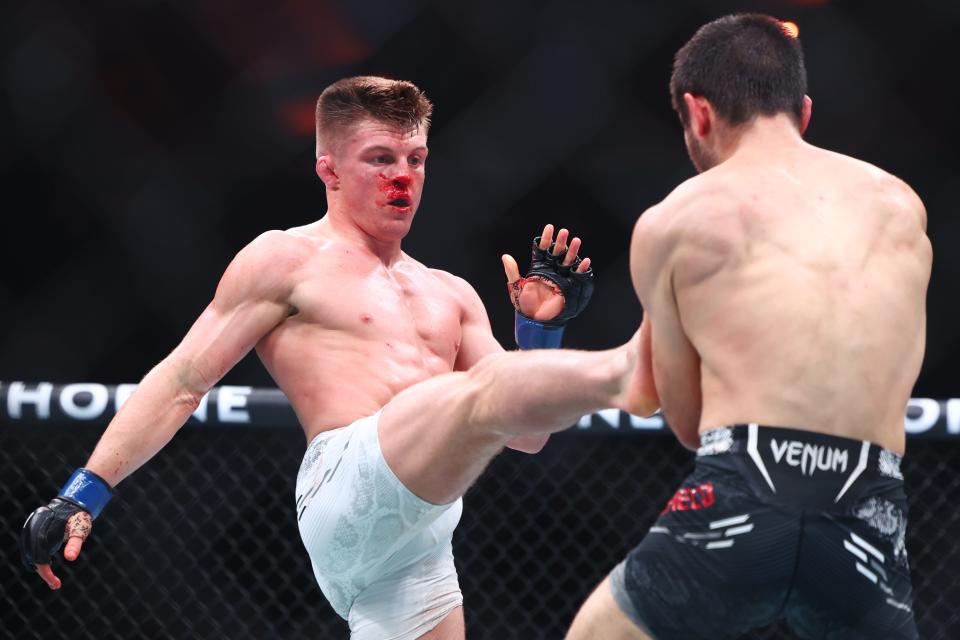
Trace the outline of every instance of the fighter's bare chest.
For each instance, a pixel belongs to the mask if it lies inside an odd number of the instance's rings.
[[[326,329],[345,331],[362,337],[385,338],[393,336],[407,340],[418,339],[427,343],[435,340],[459,342],[461,315],[460,303],[450,289],[437,277],[425,269],[411,270],[398,269],[392,270],[364,265],[351,268],[313,271],[300,281],[294,289],[291,303],[300,321],[318,325]]]

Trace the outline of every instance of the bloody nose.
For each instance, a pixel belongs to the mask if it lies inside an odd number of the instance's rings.
[[[400,189],[405,189],[410,184],[411,180],[409,176],[396,176],[392,181],[393,187]]]

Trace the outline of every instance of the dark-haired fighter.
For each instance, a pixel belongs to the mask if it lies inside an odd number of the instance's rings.
[[[470,284],[445,272],[429,269],[400,250],[421,198],[431,105],[421,91],[409,82],[359,76],[338,82],[324,90],[317,107],[317,172],[327,188],[328,211],[322,219],[307,226],[262,234],[235,257],[220,281],[214,299],[172,353],[148,373],[108,427],[85,468],[77,471],[54,501],[32,513],[23,530],[24,559],[55,589],[61,585],[48,563],[68,535],[64,557],[74,561],[95,517],[110,497],[111,488],[157,453],[186,421],[207,391],[253,347],[294,407],[309,441],[296,484],[296,517],[319,584],[335,610],[350,622],[351,637],[364,640],[463,639],[462,598],[452,557],[451,536],[461,514],[461,496],[504,445],[533,452],[542,447],[548,432],[566,428],[585,413],[610,406],[636,410],[639,393],[628,387],[636,346],[595,353],[541,349],[526,353],[506,353],[494,339],[484,307]],[[584,307],[592,285],[588,259],[577,258],[580,242],[547,226],[536,250],[531,279],[520,279],[515,261],[504,258],[517,309],[520,347],[557,346],[561,324]]]
[[[644,539],[592,594],[571,626],[568,639],[648,638],[685,640],[731,638],[784,617],[798,638],[916,638],[908,564],[904,543],[907,508],[899,466],[905,443],[903,415],[925,351],[925,296],[932,262],[924,206],[904,182],[866,163],[806,144],[801,137],[812,114],[800,43],[769,16],[737,14],[705,25],[676,55],[671,84],[672,100],[681,120],[689,154],[699,173],[641,216],[632,237],[631,271],[651,335],[652,373],[666,419],[683,445],[697,450],[696,466]]]

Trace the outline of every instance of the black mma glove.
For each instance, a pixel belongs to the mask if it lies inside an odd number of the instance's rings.
[[[24,524],[21,534],[21,551],[24,564],[31,570],[35,570],[37,565],[50,563],[53,557],[60,549],[68,536],[67,522],[75,513],[84,512],[90,515],[90,522],[97,517],[112,496],[112,489],[102,478],[85,469],[77,469],[60,492],[48,505],[39,507],[30,514]],[[76,523],[75,527],[89,526],[89,522],[81,522]]]
[[[591,267],[581,273],[576,270],[583,260],[578,256],[569,266],[563,264],[567,251],[554,255],[555,242],[546,249],[540,249],[541,236],[533,239],[531,265],[526,276],[522,279],[510,284],[512,300],[516,310],[515,323],[515,335],[517,344],[521,349],[540,348],[555,348],[560,346],[566,322],[580,314],[588,303],[592,295],[594,286],[594,274]],[[519,307],[519,295],[524,282],[535,278],[545,280],[555,285],[564,298],[564,307],[557,316],[549,320],[537,321],[522,314]]]

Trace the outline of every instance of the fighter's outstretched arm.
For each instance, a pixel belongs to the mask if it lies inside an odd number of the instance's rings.
[[[95,517],[110,498],[112,487],[138,468],[164,447],[197,407],[202,397],[265,335],[285,318],[289,311],[291,272],[297,269],[305,253],[298,250],[297,241],[280,232],[268,232],[255,240],[237,255],[224,273],[213,299],[176,348],[147,374],[107,427],[85,467],[75,472],[56,500],[32,513],[23,530],[24,560],[34,566],[51,588],[59,588],[61,582],[52,572],[49,561],[63,539],[63,527],[66,520],[70,536],[63,556],[68,560],[76,559]]]
[[[213,299],[175,349],[147,374],[107,428],[86,466],[114,486],[148,460],[167,443],[195,409],[204,395],[271,330],[284,320],[290,311],[291,282],[290,273],[297,269],[304,258],[303,251],[297,251],[297,242],[281,231],[264,233],[242,250],[230,264],[221,279]]]

